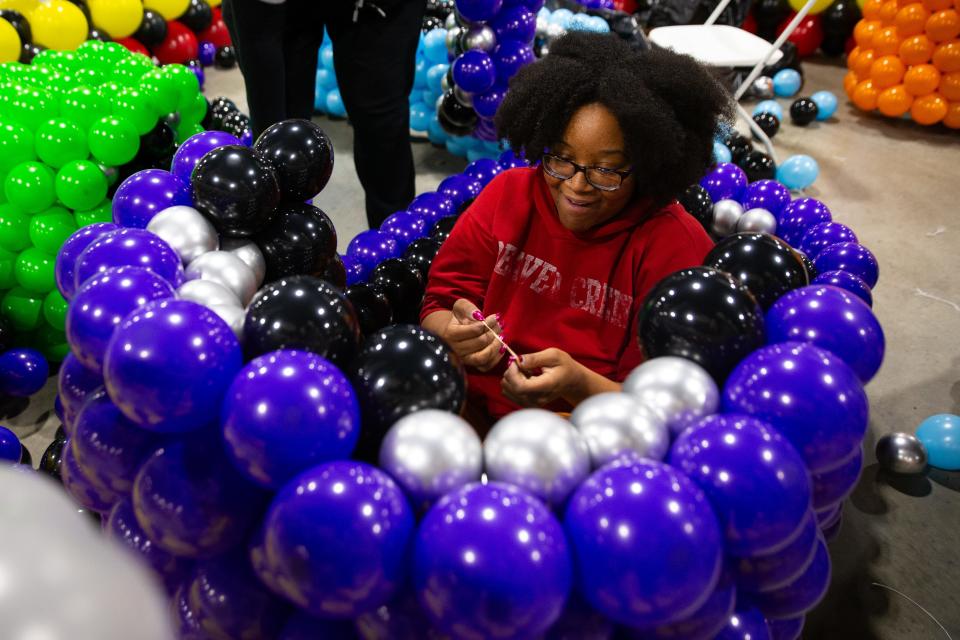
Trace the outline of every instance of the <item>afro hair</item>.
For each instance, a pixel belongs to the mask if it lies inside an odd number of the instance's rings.
[[[637,52],[613,35],[572,32],[556,40],[545,58],[522,69],[510,82],[510,88],[496,115],[497,132],[516,150],[522,150],[530,162],[538,161],[549,148],[561,139],[572,116],[584,105],[599,103],[609,108],[620,124],[637,181],[636,197],[647,197],[660,206],[676,198],[688,187],[700,179],[711,164],[714,135],[720,122],[730,120],[732,111],[732,98],[704,66],[688,56],[661,49]]]

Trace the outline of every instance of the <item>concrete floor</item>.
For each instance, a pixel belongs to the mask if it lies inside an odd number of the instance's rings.
[[[960,475],[932,470],[927,477],[904,481],[879,474],[872,450],[877,438],[892,431],[912,431],[923,418],[940,412],[960,413],[960,254],[960,133],[864,114],[847,102],[842,90],[843,69],[836,62],[808,61],[805,95],[824,88],[840,95],[841,105],[832,121],[801,128],[786,122],[774,142],[781,160],[795,153],[807,153],[818,160],[822,175],[806,194],[826,201],[837,220],[851,226],[878,258],[882,270],[873,305],[887,336],[887,353],[883,369],[867,388],[873,414],[865,445],[867,464],[855,493],[845,505],[843,529],[831,548],[834,576],[826,600],[809,616],[804,639],[899,640],[944,637],[943,632],[915,605],[873,582],[901,591],[928,610],[956,638],[960,638],[960,548],[955,539],[960,520]],[[353,169],[350,128],[344,122],[320,121],[334,142],[337,156],[333,178],[316,202],[335,221],[341,252],[354,235],[364,229],[363,194]],[[49,384],[20,416],[8,422],[23,438],[37,462],[58,423],[50,411],[54,388]],[[441,179],[464,166],[463,161],[425,143],[414,144],[418,193],[433,189]],[[208,71],[206,94],[230,96],[245,108],[240,74],[235,71]]]

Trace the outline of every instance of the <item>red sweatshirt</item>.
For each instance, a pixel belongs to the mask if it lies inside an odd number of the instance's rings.
[[[500,311],[506,342],[520,355],[555,347],[565,351],[581,364],[613,380],[621,381],[643,360],[636,336],[637,314],[646,295],[659,280],[677,270],[701,264],[713,243],[697,221],[676,203],[658,211],[650,211],[637,202],[610,220],[584,233],[574,233],[561,225],[547,185],[538,167],[507,170],[493,180],[462,215],[432,263],[421,318],[439,310],[450,310],[457,299],[464,298],[476,304],[486,316]],[[506,360],[491,372],[468,371],[470,401],[482,403],[494,419],[519,408],[501,395],[500,384]]]

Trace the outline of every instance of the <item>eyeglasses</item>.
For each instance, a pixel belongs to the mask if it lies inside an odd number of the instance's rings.
[[[622,186],[623,180],[632,174],[633,170],[617,170],[594,166],[584,166],[552,154],[544,154],[542,163],[544,170],[548,175],[560,180],[571,180],[578,172],[583,172],[588,183],[596,189],[609,192],[616,191]]]

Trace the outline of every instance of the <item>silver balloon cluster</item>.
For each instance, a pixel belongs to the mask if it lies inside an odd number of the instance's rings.
[[[769,76],[759,76],[754,81],[752,85],[752,93],[755,98],[759,100],[771,99],[775,96],[773,79]]]
[[[913,475],[922,473],[927,468],[928,458],[927,451],[923,444],[915,435],[899,432],[883,435],[877,442],[875,451],[878,462],[881,468],[891,473],[906,475]]]
[[[570,416],[570,421],[585,439],[590,454],[591,466],[596,469],[624,455],[635,455],[641,458],[662,460],[669,449],[670,435],[664,418],[633,395],[620,392],[610,392],[593,396],[580,403]]]
[[[777,226],[777,222],[776,218],[771,212],[766,209],[760,208],[753,208],[744,212],[737,222],[736,228],[736,232],[761,232],[771,234],[775,233]]]
[[[728,236],[736,232],[739,221],[744,214],[744,210],[741,204],[735,200],[731,199],[722,199],[714,203],[713,208],[713,222],[710,230],[714,236],[721,238]]]
[[[660,416],[674,437],[698,419],[716,413],[719,406],[719,390],[713,379],[702,367],[687,359],[671,356],[665,356],[646,361],[631,372],[623,384],[623,392],[633,396]]]

